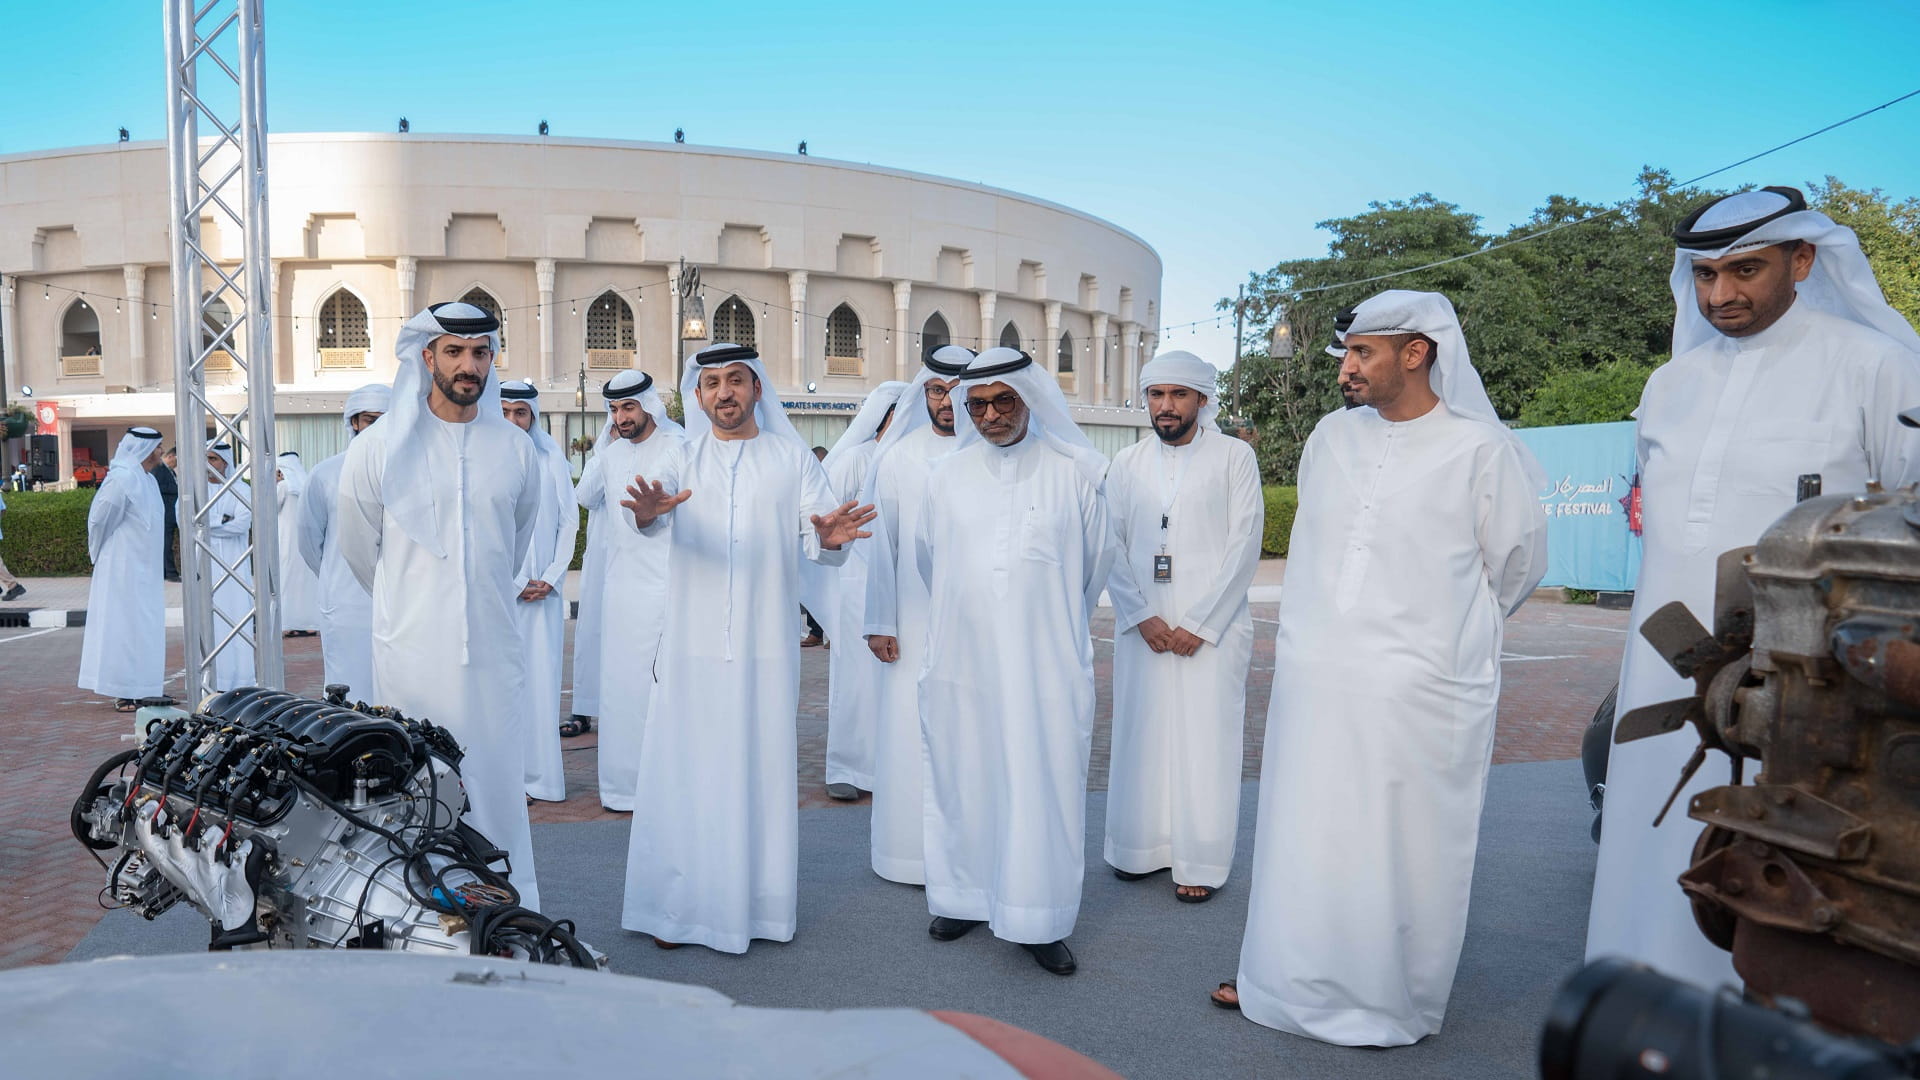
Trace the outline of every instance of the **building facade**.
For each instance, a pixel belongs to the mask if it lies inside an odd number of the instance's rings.
[[[667,144],[486,136],[298,134],[271,137],[269,199],[277,443],[315,462],[345,445],[338,409],[353,387],[393,378],[395,334],[407,317],[431,302],[462,299],[497,312],[503,321],[502,377],[533,380],[551,431],[569,442],[599,428],[599,384],[621,369],[639,368],[672,386],[686,354],[719,339],[757,347],[802,435],[828,445],[871,386],[912,375],[922,354],[942,344],[1017,345],[1053,370],[1086,432],[1110,454],[1146,431],[1133,378],[1154,347],[1162,264],[1149,246],[1123,229],[1059,205],[966,182],[810,157]],[[70,478],[75,449],[101,462],[126,424],[152,423],[172,438],[174,355],[166,149],[157,142],[0,156],[0,352],[9,402],[57,401],[61,476]],[[682,342],[675,282],[683,263],[700,271],[708,338]],[[245,390],[214,353],[207,380],[216,405],[237,411]],[[205,219],[201,245],[215,260],[239,262],[242,237],[221,234]],[[202,332],[214,343],[225,326],[217,308]],[[220,276],[207,270],[202,292],[219,293]]]

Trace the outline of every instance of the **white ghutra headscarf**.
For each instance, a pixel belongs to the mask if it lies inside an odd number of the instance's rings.
[[[424,466],[424,427],[433,421],[425,403],[433,383],[422,352],[438,337],[486,338],[497,355],[499,348],[499,322],[493,315],[475,306],[457,302],[432,305],[409,320],[396,337],[398,368],[393,385],[391,407],[381,420],[391,434],[385,448],[382,494],[386,510],[409,538],[438,557],[446,556],[437,534],[431,473]],[[499,410],[500,382],[488,364],[474,424],[511,426]]]
[[[1203,429],[1214,429],[1221,408],[1218,392],[1218,369],[1208,362],[1187,351],[1169,351],[1156,356],[1141,368],[1137,384],[1142,389],[1141,409],[1147,409],[1146,390],[1155,385],[1174,385],[1190,389],[1206,398],[1196,419],[1196,426]]]
[[[343,424],[347,429],[350,441],[357,433],[353,429],[351,422],[354,417],[364,412],[387,413],[392,399],[392,388],[385,384],[373,383],[361,386],[347,395],[342,410]]]
[[[823,463],[831,475],[835,462],[850,452],[874,439],[884,418],[892,411],[898,420],[899,414],[897,407],[909,383],[898,381],[886,381],[870,391],[852,421],[829,451]]]
[[[698,401],[697,389],[701,371],[708,369],[721,369],[734,364],[741,364],[752,370],[759,382],[759,399],[753,409],[759,432],[789,439],[804,446],[808,445],[800,436],[785,413],[776,389],[754,349],[730,343],[717,343],[697,352],[683,374],[681,390],[687,434],[690,438],[710,433],[713,425]]]
[[[1003,383],[1014,389],[1030,412],[1027,438],[1038,437],[1075,462],[1084,476],[1097,487],[1103,482],[1109,462],[1092,444],[1073,419],[1069,407],[1054,375],[1038,364],[1027,353],[1005,346],[982,351],[969,363],[955,389],[957,453],[985,440],[965,409],[966,395],[972,387]]]
[[[161,444],[162,436],[156,429],[135,426],[122,436],[109,463],[108,471],[95,494],[93,505],[104,511],[123,487],[128,511],[144,528],[153,529],[159,526],[164,509],[157,485],[143,467],[143,463]],[[106,537],[94,525],[95,511],[89,508],[88,557],[97,563]]]
[[[641,407],[660,428],[675,434],[685,434],[684,428],[669,416],[651,375],[635,369],[620,372],[604,384],[601,392],[606,405],[607,417],[595,442],[594,449],[596,453],[610,445],[616,436],[612,414],[615,402],[628,398],[637,398]]]

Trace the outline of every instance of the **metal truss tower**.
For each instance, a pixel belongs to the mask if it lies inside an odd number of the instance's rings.
[[[214,661],[225,651],[251,647],[257,685],[284,687],[275,481],[274,374],[267,202],[263,0],[163,0],[167,62],[167,115],[177,436],[180,459],[178,512],[182,551],[186,702],[193,708],[210,689]],[[231,491],[251,510],[251,541],[244,553],[230,561],[217,554],[213,543],[218,498]],[[208,395],[205,368],[215,354],[245,379],[245,404],[229,414]],[[207,428],[235,449],[238,463],[223,480],[211,481],[206,466]],[[202,219],[210,220],[224,250],[209,251],[203,243]],[[214,592],[229,596],[236,622],[214,611]],[[242,242],[237,264],[229,254],[235,236]]]

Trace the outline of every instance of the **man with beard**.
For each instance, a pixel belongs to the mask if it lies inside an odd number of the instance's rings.
[[[571,474],[564,452],[548,432],[538,427],[539,394],[531,382],[519,381],[502,384],[501,405],[505,417],[534,440],[544,485],[533,531],[524,560],[514,580],[517,590],[514,612],[527,658],[526,739],[525,781],[527,797],[547,801],[565,801],[563,758],[558,726],[566,610],[564,582],[574,551],[579,516],[574,500]]]
[[[318,463],[308,475],[306,496],[300,502],[299,553],[318,578],[317,610],[326,684],[348,686],[349,700],[367,700],[373,697],[371,642],[372,599],[342,558],[338,529],[334,529],[339,474],[347,456],[345,450]],[[391,391],[387,385],[377,383],[364,385],[348,394],[341,411],[350,442],[380,418],[390,405]]]
[[[791,940],[796,928],[798,829],[795,759],[800,651],[792,632],[802,558],[837,566],[873,516],[872,508],[836,503],[824,470],[792,428],[777,399],[764,396],[767,379],[754,350],[722,342],[696,353],[682,382],[682,399],[699,403],[687,413],[689,441],[677,474],[635,475],[622,504],[633,516],[632,526],[651,535],[671,521],[665,625],[653,668],[654,687],[640,756],[622,925],[670,947],[690,942],[741,954],[753,939]]]
[[[613,509],[589,543],[600,546],[597,554],[590,552],[600,576],[595,596],[593,632],[607,662],[596,666],[598,685],[595,692],[600,728],[598,755],[599,796],[604,808],[625,813],[634,809],[641,746],[653,687],[653,670],[665,616],[669,548],[673,518],[644,534],[618,506],[634,476],[665,477],[679,475],[686,442],[682,428],[668,417],[651,375],[632,369],[615,376],[602,388],[608,415],[596,443],[592,467],[583,478],[579,498],[596,507]]]
[[[482,309],[459,302],[433,305],[407,321],[396,340],[398,367],[388,415],[350,444],[340,477],[337,506],[343,558],[372,598],[374,700],[445,727],[466,750],[460,773],[471,808],[466,820],[508,854],[520,904],[538,910],[539,896],[524,793],[526,662],[515,620],[516,576],[530,543],[544,487],[534,443],[501,415],[493,362],[498,346],[498,320]]]
[[[1139,378],[1157,439],[1137,441],[1117,454],[1105,483],[1118,549],[1108,589],[1114,606],[1113,735],[1104,855],[1118,877],[1135,881],[1170,867],[1178,900],[1204,903],[1226,880],[1232,863],[1240,800],[1246,679],[1252,655],[1253,627],[1246,595],[1259,561],[1265,507],[1253,447],[1218,431],[1217,369],[1191,353],[1176,351],[1159,355],[1142,368]]]
[[[925,884],[925,824],[923,748],[918,682],[927,643],[929,597],[914,556],[925,521],[922,517],[933,463],[953,450],[956,442],[953,390],[975,353],[951,344],[934,351],[900,397],[902,405],[876,449],[868,487],[877,515],[867,547],[868,565],[861,627],[871,654],[883,664],[873,686],[875,768],[872,801],[870,856],[874,873],[902,884]]]
[[[1113,550],[1101,484],[1107,463],[1074,422],[1054,376],[1018,350],[1002,347],[981,352],[968,366],[958,387],[972,423],[959,432],[957,449],[934,466],[924,503],[916,556],[931,599],[926,661],[920,683],[927,775],[926,896],[935,940],[954,941],[984,922],[996,937],[1024,946],[1043,969],[1064,977],[1077,969],[1066,940],[1077,920],[1084,875],[1085,798],[1095,699],[1089,619],[1108,577]]]

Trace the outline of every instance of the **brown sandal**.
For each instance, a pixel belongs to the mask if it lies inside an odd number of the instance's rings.
[[[1218,988],[1209,997],[1210,1003],[1218,1008],[1234,1011],[1240,1011],[1240,1006],[1237,994],[1237,980],[1231,980],[1220,983]],[[1236,993],[1232,1002],[1221,998],[1221,992],[1230,989]]]

